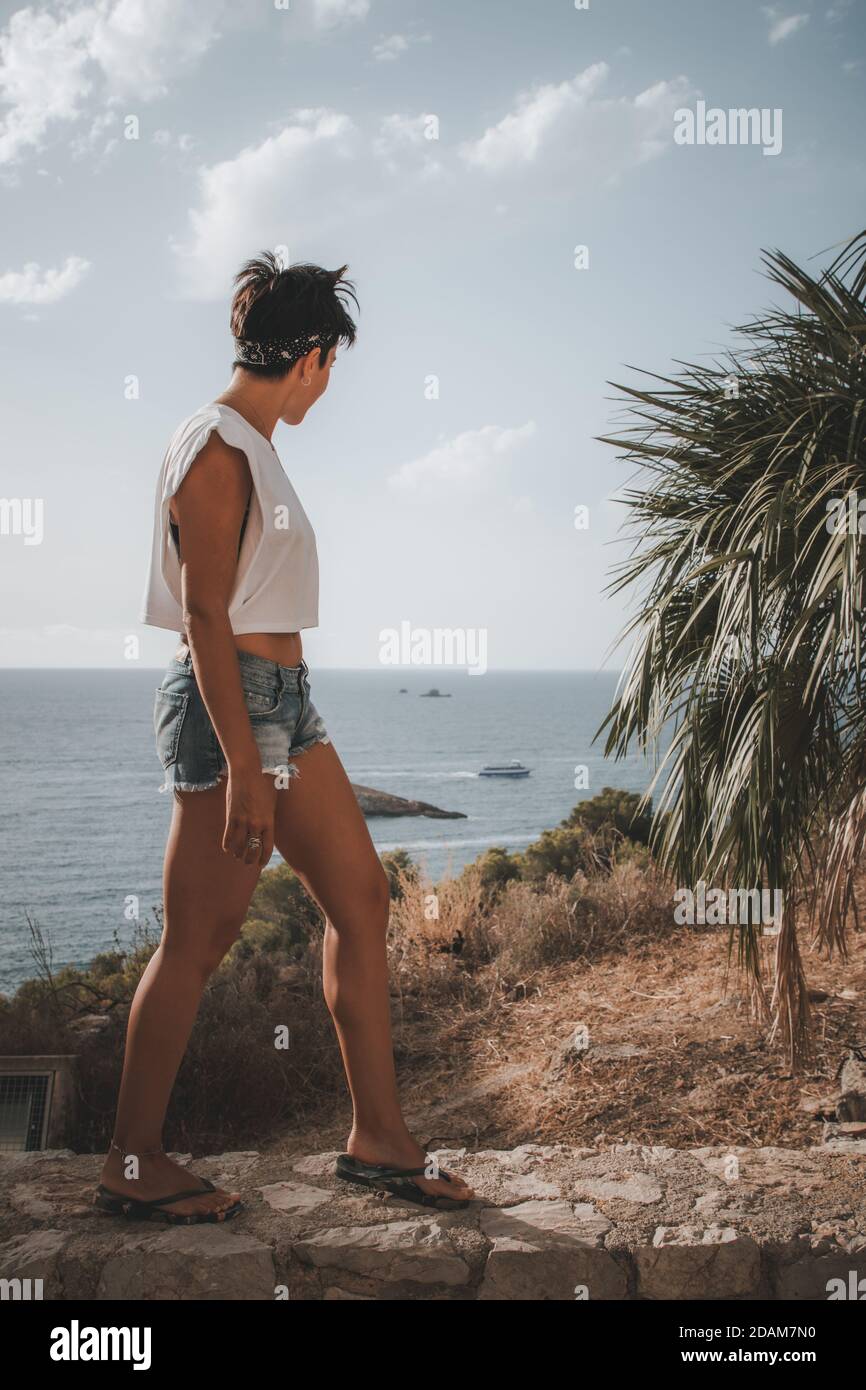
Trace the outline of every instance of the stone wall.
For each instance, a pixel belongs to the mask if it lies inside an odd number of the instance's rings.
[[[100,1217],[90,1206],[101,1159],[68,1151],[0,1156],[0,1280],[41,1279],[45,1299],[443,1300],[708,1299],[720,1300],[866,1298],[866,1142],[831,1130],[824,1145],[806,1150],[705,1148],[682,1150],[626,1144],[603,1150],[529,1144],[510,1151],[438,1151],[441,1166],[456,1166],[477,1190],[480,1199],[465,1211],[435,1212],[340,1184],[332,1175],[334,1154],[281,1156],[232,1152],[195,1161],[194,1171],[243,1193],[247,1209],[226,1226],[177,1227]]]

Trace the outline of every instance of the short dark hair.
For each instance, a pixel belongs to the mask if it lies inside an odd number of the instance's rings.
[[[235,292],[232,300],[230,324],[233,337],[258,342],[294,337],[307,333],[323,332],[326,336],[320,350],[319,365],[323,367],[331,349],[340,341],[350,346],[355,340],[356,326],[345,305],[349,299],[358,305],[353,283],[344,278],[347,265],[331,272],[313,264],[299,263],[283,268],[273,252],[263,251],[260,255],[246,262],[235,278]],[[286,375],[295,363],[253,364],[236,359],[233,365],[262,376],[276,378]]]

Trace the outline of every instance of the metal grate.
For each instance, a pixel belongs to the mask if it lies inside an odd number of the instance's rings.
[[[53,1073],[21,1073],[0,1075],[0,1152],[34,1151],[44,1147]]]

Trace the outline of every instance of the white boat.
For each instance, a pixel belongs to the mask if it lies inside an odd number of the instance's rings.
[[[529,776],[531,771],[518,761],[512,759],[511,763],[499,765],[487,765],[481,769],[478,775],[482,777],[493,777],[520,778]]]

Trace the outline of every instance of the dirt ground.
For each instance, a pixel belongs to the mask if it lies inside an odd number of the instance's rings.
[[[504,1149],[528,1142],[598,1145],[629,1141],[684,1147],[718,1144],[795,1147],[821,1142],[823,1119],[808,1103],[834,1099],[836,1072],[849,1046],[866,1044],[866,933],[850,933],[848,958],[829,961],[803,944],[815,1035],[815,1065],[798,1077],[791,1076],[783,1051],[767,1041],[767,1029],[751,1017],[745,979],[727,957],[727,930],[687,929],[594,962],[577,961],[538,972],[488,1014],[479,1030],[478,1018],[431,1020],[428,1042],[417,1026],[397,1049],[401,1089],[409,1123],[422,1142]],[[552,1053],[581,1026],[588,1030],[589,1047],[563,1068],[550,1068]],[[341,1146],[348,1125],[348,1106],[342,1123],[313,1128],[304,1141],[324,1148]],[[608,1055],[620,1049],[635,1055]],[[768,960],[774,943],[765,942]]]

